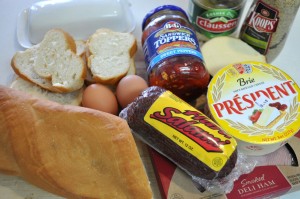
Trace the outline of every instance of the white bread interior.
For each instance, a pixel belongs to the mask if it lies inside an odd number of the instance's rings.
[[[36,84],[48,90],[56,92],[71,92],[80,89],[83,85],[86,72],[86,67],[82,58],[76,54],[76,45],[74,39],[67,33],[59,29],[52,29],[46,33],[43,40],[37,45],[24,51],[18,52],[13,56],[11,63],[13,69],[19,76]]]
[[[148,179],[128,124],[121,118],[110,114],[78,106],[61,105],[57,103],[37,98],[7,87],[0,86],[0,161],[0,171],[5,173],[19,176],[31,183],[45,190],[66,198],[87,198],[150,199],[152,195]]]
[[[81,105],[82,98],[83,92],[84,89],[82,88],[78,90],[72,92],[66,93],[62,93],[52,92],[45,89],[37,85],[23,79],[19,77],[18,77],[11,83],[10,87],[17,90],[25,92],[29,94],[40,98],[49,100],[62,104],[76,105],[77,106]]]
[[[212,76],[216,74],[218,70],[230,64],[246,61],[253,61],[266,62],[266,57],[258,52],[253,48],[243,41],[239,39],[227,36],[216,37],[211,39],[205,43],[201,48],[201,52],[202,52],[205,64],[208,71]]]
[[[131,33],[127,33],[115,32],[111,30],[102,28],[104,29],[99,29],[92,35],[90,37],[87,42],[87,64],[91,72],[92,77],[94,81],[98,83],[115,85],[120,79],[126,75],[129,69],[131,64],[131,60],[137,50],[137,43],[135,37]]]

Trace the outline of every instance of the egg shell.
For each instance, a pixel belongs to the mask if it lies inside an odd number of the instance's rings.
[[[116,93],[117,99],[121,107],[124,108],[129,104],[135,100],[142,92],[144,90],[149,87],[146,81],[141,77],[137,75],[128,75],[121,79],[117,86],[116,91]]]
[[[110,89],[103,85],[99,84],[90,84],[85,90],[83,94],[82,103],[83,106],[86,107],[98,110],[116,115],[118,114],[118,103],[115,95]]]

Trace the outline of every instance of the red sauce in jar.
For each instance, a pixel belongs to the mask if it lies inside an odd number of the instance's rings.
[[[168,90],[169,90],[182,99],[188,101],[194,100],[206,92],[208,84],[209,84],[210,76],[205,67],[198,41],[186,14],[184,10],[176,6],[170,5],[165,5],[155,9],[147,14],[143,22],[143,27],[142,43],[147,67],[148,79],[150,86],[159,86]]]

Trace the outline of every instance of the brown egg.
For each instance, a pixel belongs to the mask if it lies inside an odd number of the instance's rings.
[[[82,103],[83,106],[86,107],[98,110],[116,115],[118,114],[118,103],[116,97],[112,91],[110,89],[103,85],[99,84],[90,84],[85,90],[83,94]]]
[[[129,104],[135,100],[135,98],[139,96],[143,90],[145,90],[148,86],[147,82],[141,77],[136,75],[128,75],[121,79],[117,86],[116,91],[116,93],[117,99],[121,107],[124,108]]]

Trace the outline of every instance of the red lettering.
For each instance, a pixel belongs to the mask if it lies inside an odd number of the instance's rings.
[[[227,109],[228,114],[233,114],[233,112],[237,114],[241,114],[243,113],[234,107],[235,105],[235,103],[234,102],[230,100],[227,100],[222,103],[224,104],[226,111]]]
[[[213,105],[214,109],[218,116],[218,117],[222,118],[220,117],[223,117],[222,112],[223,109],[224,111],[224,107],[223,103],[216,103],[214,104]]]
[[[242,100],[250,105],[246,105],[244,106],[248,109],[254,107],[255,102],[254,104],[254,100],[249,99],[251,96],[253,98],[250,93],[250,97],[247,93],[246,95],[242,96]]]
[[[273,100],[279,99],[279,96],[274,96],[279,93],[274,91],[276,91],[274,88],[276,87],[268,87],[267,89],[266,87],[266,91],[268,92],[269,99],[270,98]]]
[[[175,108],[170,107],[166,107],[161,111],[154,112],[153,114],[150,114],[150,118],[155,119],[162,122],[185,135],[197,143],[204,149],[209,152],[223,152],[221,147],[221,145],[230,144],[230,140],[223,141],[219,138],[208,132],[200,126],[197,126],[197,124],[201,124],[211,128],[209,129],[217,130],[218,133],[222,135],[226,138],[232,138],[229,136],[216,125],[209,121],[209,119],[205,116],[200,114],[199,112],[187,110],[188,111],[182,112]],[[188,121],[180,116],[181,114],[188,116],[192,116],[192,120]],[[179,116],[174,116],[173,113],[177,113],[175,114]]]
[[[293,94],[297,93],[296,92],[296,91],[292,85],[294,83],[292,81],[288,81],[284,83],[283,84],[283,85],[287,85],[289,89],[292,93]]]

